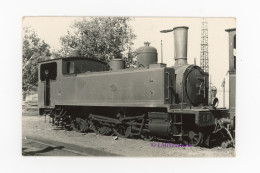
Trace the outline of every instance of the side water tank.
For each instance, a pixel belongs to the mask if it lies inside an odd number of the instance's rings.
[[[145,46],[141,47],[137,49],[137,63],[138,67],[147,67],[151,64],[156,64],[158,60],[157,56],[157,52],[156,48],[149,46],[150,43],[146,42],[145,41]]]
[[[108,63],[110,67],[111,70],[116,70],[125,69],[125,61],[121,59],[112,59],[112,61],[111,59],[109,63]]]

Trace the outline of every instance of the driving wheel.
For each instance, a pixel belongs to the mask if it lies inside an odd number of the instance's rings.
[[[189,144],[193,146],[200,146],[203,142],[203,134],[201,132],[197,132],[197,133],[193,131],[189,131],[188,136],[189,137],[184,138],[184,142],[185,144]]]

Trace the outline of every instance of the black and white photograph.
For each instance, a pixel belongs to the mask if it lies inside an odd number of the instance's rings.
[[[108,173],[168,173],[205,172],[209,173],[230,172],[259,172],[259,139],[258,135],[260,118],[258,111],[260,78],[259,67],[259,44],[260,36],[259,3],[255,0],[242,1],[226,0],[211,1],[199,0],[195,1],[189,0],[174,1],[166,0],[136,0],[126,1],[122,0],[68,1],[9,0],[1,2],[0,11],[1,85],[0,168],[0,173],[74,173],[79,172]]]
[[[24,16],[22,20],[22,96],[22,156],[67,156],[152,157],[236,157],[236,24],[236,18],[210,17],[183,18],[179,17],[118,17],[104,16],[60,17]]]

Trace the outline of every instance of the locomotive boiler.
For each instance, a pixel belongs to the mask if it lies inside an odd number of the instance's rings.
[[[132,68],[126,69],[123,61],[119,59],[110,60],[109,64],[91,58],[81,57],[76,54],[70,57],[43,61],[39,63],[39,82],[38,86],[39,98],[39,109],[40,115],[49,115],[52,119],[52,123],[57,126],[70,130],[71,129],[82,132],[92,131],[99,134],[108,135],[113,133],[120,137],[131,137],[149,139],[161,139],[170,140],[174,142],[190,144],[194,146],[209,145],[210,135],[219,133],[220,131],[225,142],[232,140],[228,130],[230,122],[228,109],[217,109],[213,106],[208,106],[208,74],[203,71],[199,66],[187,64],[187,49],[188,27],[177,27],[172,30],[175,36],[175,63],[174,67],[167,67],[165,64],[157,63],[157,50],[147,44],[137,50],[137,68]]]

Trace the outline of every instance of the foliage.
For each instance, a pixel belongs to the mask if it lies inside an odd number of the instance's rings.
[[[22,84],[22,88],[24,91],[28,91],[32,89],[35,86],[37,86],[38,80],[38,67],[37,63],[39,60],[43,60],[48,59],[51,54],[50,53],[50,46],[43,41],[39,37],[34,30],[29,27],[24,27],[23,30],[23,38],[22,59],[22,79],[23,77]]]
[[[93,17],[89,18],[81,18],[80,20],[76,20],[72,26],[71,31],[67,31],[66,35],[60,38],[61,43],[62,47],[58,52],[54,52],[54,56],[61,57],[68,57],[71,49],[76,49],[80,50],[81,56],[87,57],[94,58],[107,62],[112,58],[122,58],[128,60],[129,63],[133,59],[131,46],[132,44],[132,40],[136,37],[133,33],[132,29],[129,24],[130,18],[126,17]]]

